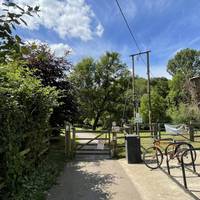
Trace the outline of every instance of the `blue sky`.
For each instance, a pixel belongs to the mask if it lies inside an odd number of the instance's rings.
[[[20,4],[40,5],[40,18],[37,17],[33,19],[28,18],[29,27],[23,27],[18,30],[21,36],[27,40],[37,40],[49,43],[52,48],[56,51],[57,55],[61,55],[66,48],[72,49],[70,60],[75,63],[85,56],[90,56],[97,58],[106,51],[116,51],[120,53],[123,61],[130,67],[131,65],[129,55],[138,51],[127,29],[116,4],[115,0],[24,0],[14,0]],[[166,70],[167,61],[174,56],[177,51],[187,47],[192,48],[199,49],[200,43],[200,11],[199,13],[200,4],[199,0],[133,0],[118,0],[124,12],[138,42],[141,50],[151,50],[150,60],[151,62],[151,76],[163,76],[170,77]],[[146,67],[139,58],[136,62],[136,73],[144,77],[146,76]]]

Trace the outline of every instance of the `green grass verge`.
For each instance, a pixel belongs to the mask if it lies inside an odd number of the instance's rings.
[[[195,142],[188,141],[187,139],[181,136],[172,136],[166,135],[166,132],[161,132],[161,138],[172,138],[177,141],[184,141],[189,143],[193,145],[195,149],[196,148],[200,148],[200,137],[196,138],[195,137]],[[141,138],[140,141],[141,145],[142,149],[141,147],[142,152],[149,147],[151,147],[153,144],[154,139],[152,138]],[[121,158],[125,157],[125,148],[119,148],[118,151],[118,157]],[[117,142],[119,144],[124,144],[125,142],[125,140],[123,139],[118,139]],[[141,131],[140,136],[148,136],[151,134],[149,133],[142,132]],[[162,151],[164,151],[165,147],[169,144],[167,143],[162,143]],[[118,134],[118,136],[123,136],[123,134]],[[189,138],[189,135],[185,137]]]

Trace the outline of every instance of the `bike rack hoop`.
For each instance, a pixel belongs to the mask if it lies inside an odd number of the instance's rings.
[[[182,142],[178,141],[180,142],[176,141],[178,142],[173,142],[168,145],[167,146],[165,149],[165,154],[167,157],[169,147],[173,145],[180,145],[185,144],[189,146],[191,149],[192,147],[193,146],[189,143],[185,142]]]
[[[171,175],[170,170],[169,160],[168,155],[169,151],[168,150],[170,146],[175,145],[177,145],[175,146],[184,144],[188,145],[190,148],[189,149],[193,148],[192,147],[192,145],[186,142],[173,142],[168,145],[167,146],[165,149],[166,161],[167,168],[169,175]]]
[[[188,152],[190,152],[191,158],[192,159],[193,173],[195,173],[199,176],[200,176],[200,174],[196,173],[196,171],[194,156],[192,152],[193,151],[200,151],[200,148],[191,148],[186,150],[185,150],[181,157],[181,163],[182,171],[184,186],[187,190],[187,187],[188,189],[187,184],[185,169],[184,157],[184,153],[185,154]]]

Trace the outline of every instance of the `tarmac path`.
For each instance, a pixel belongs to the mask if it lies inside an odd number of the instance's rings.
[[[106,200],[110,199],[119,200],[141,200],[141,198],[133,183],[131,181],[120,165],[116,160],[90,160],[86,161],[76,161],[69,163],[67,163],[63,173],[58,181],[58,185],[56,185],[49,191],[48,195],[47,200]]]
[[[193,198],[181,188],[159,169],[155,170],[150,170],[143,164],[127,164],[126,159],[113,160],[101,155],[86,155],[84,156],[77,156],[74,161],[66,163],[64,170],[57,181],[57,185],[54,185],[48,192],[46,200],[192,200]],[[89,133],[86,137],[90,137],[94,134]],[[93,141],[94,145],[98,141]],[[81,137],[82,133],[79,137]]]

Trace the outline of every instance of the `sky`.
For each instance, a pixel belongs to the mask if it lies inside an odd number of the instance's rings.
[[[48,43],[58,56],[62,56],[67,48],[71,51],[70,60],[75,64],[83,58],[90,56],[97,59],[107,51],[116,51],[120,53],[122,61],[131,69],[131,59],[128,55],[139,52],[125,24],[117,6],[115,0],[13,0],[20,5],[39,5],[41,10],[38,17],[27,17],[26,19],[28,26],[19,27],[17,31],[24,40],[33,41],[35,40]],[[136,39],[142,51],[151,50],[150,57],[150,61],[151,77],[163,76],[170,78],[166,70],[167,62],[180,50],[186,48],[193,48],[199,50],[200,44],[200,11],[199,13],[200,4],[199,0],[132,0],[118,0],[125,15],[128,21]],[[135,71],[139,76],[146,77],[146,67],[141,58],[136,58],[135,63]],[[145,55],[142,59],[146,60]]]

